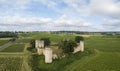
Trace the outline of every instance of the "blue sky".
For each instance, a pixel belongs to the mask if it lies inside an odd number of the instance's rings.
[[[120,31],[120,0],[0,0],[0,31],[58,31],[62,30],[73,31]]]

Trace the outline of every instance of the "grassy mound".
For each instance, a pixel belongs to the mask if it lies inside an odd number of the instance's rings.
[[[83,57],[88,56],[95,53],[93,52],[95,51],[88,49],[84,52],[79,52],[76,54],[71,54],[66,56],[65,58],[54,60],[52,64],[46,64],[44,61],[44,56],[34,55],[33,55],[31,60],[28,62],[32,62],[30,64],[33,70],[34,71],[64,71],[64,68],[68,65],[72,63],[77,60],[81,59]]]

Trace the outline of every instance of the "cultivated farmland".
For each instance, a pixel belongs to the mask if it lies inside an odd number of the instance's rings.
[[[18,44],[16,43],[12,45],[7,48],[6,48],[1,52],[22,52],[24,49],[24,44]]]
[[[0,57],[0,71],[21,71],[23,59],[20,57]]]
[[[0,46],[1,46],[9,42],[9,40],[0,40]]]

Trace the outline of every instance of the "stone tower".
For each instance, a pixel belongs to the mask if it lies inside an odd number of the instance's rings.
[[[46,47],[44,51],[45,59],[45,63],[52,63],[52,49],[48,47]]]
[[[42,55],[44,51],[44,41],[40,40],[36,40],[35,42],[35,46],[37,49],[37,53],[40,55]]]
[[[80,41],[80,46],[79,44],[80,48],[80,51],[83,52],[84,50],[84,41]]]

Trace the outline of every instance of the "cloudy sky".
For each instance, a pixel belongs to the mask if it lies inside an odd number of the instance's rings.
[[[61,30],[78,31],[120,31],[120,0],[0,0],[0,31],[57,31]]]

